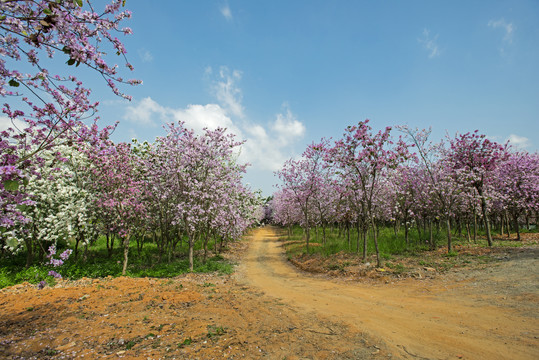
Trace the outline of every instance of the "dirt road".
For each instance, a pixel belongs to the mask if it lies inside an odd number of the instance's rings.
[[[516,265],[508,261],[494,266],[488,273],[482,272],[462,276],[458,274],[445,278],[419,280],[411,279],[388,285],[382,284],[375,285],[334,280],[306,274],[297,270],[287,262],[274,230],[267,227],[256,230],[252,235],[249,251],[238,272],[239,280],[262,290],[266,294],[306,312],[313,312],[322,318],[342,322],[383,342],[387,351],[401,358],[430,359],[539,359],[539,324],[537,306],[539,298],[538,257],[536,252]],[[506,278],[508,268],[516,272],[515,278]]]

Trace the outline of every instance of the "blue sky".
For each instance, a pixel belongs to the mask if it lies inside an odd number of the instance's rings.
[[[150,141],[165,133],[161,126],[168,121],[182,120],[194,128],[225,126],[247,141],[239,158],[252,164],[246,179],[254,189],[261,188],[266,195],[273,193],[274,173],[287,158],[299,156],[308,144],[323,137],[339,137],[347,126],[368,118],[375,129],[396,125],[433,129],[432,138],[437,141],[447,134],[477,130],[502,143],[510,138],[513,144],[531,152],[539,150],[539,1],[323,1],[311,0],[273,1],[231,0],[227,1],[127,0],[126,6],[134,15],[125,25],[133,29],[134,34],[122,39],[127,47],[129,60],[135,67],[134,73],[127,75],[144,80],[142,86],[123,89],[134,97],[131,104],[115,98],[102,83],[90,79],[96,100],[101,100],[100,114],[103,124],[119,120],[120,124],[113,138],[118,141],[127,141],[132,137]]]

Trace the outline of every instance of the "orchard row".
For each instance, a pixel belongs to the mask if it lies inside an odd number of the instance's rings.
[[[408,230],[414,225],[424,229],[426,240],[434,247],[431,227],[442,225],[446,227],[448,251],[452,251],[451,226],[466,227],[469,235],[471,227],[476,231],[478,222],[482,223],[489,245],[492,245],[491,221],[498,218],[504,225],[509,219],[518,233],[520,224],[531,219],[536,222],[539,209],[539,154],[535,153],[512,151],[509,144],[501,145],[476,132],[458,135],[436,144],[429,142],[430,131],[399,127],[401,135],[397,140],[392,140],[391,127],[374,134],[367,120],[346,129],[342,137],[332,143],[324,139],[307,147],[300,160],[289,160],[277,174],[282,183],[270,206],[274,221],[285,226],[300,224],[305,230],[308,251],[311,228],[322,227],[323,233],[328,225],[339,224],[347,228],[356,226],[363,239],[363,258],[367,256],[367,234],[371,234],[380,265],[376,228],[382,226],[405,227],[405,241],[408,242]]]
[[[193,268],[193,250],[196,242],[201,242],[206,251],[210,239],[223,242],[240,237],[244,230],[255,220],[252,216],[260,206],[254,194],[241,183],[245,167],[236,163],[235,152],[240,143],[222,129],[207,130],[200,136],[180,124],[169,124],[167,136],[156,138],[154,143],[115,143],[106,139],[96,144],[57,145],[50,150],[41,150],[42,163],[21,183],[4,181],[4,191],[17,194],[24,199],[16,208],[17,220],[6,224],[1,239],[3,248],[12,252],[23,249],[27,251],[27,265],[31,264],[35,253],[54,245],[60,240],[72,242],[76,253],[80,245],[86,246],[102,235],[106,236],[110,252],[115,238],[120,239],[124,250],[123,274],[127,266],[130,241],[144,242],[144,238],[151,238],[158,246],[161,254],[172,257],[179,241],[186,237],[188,243],[190,268]]]

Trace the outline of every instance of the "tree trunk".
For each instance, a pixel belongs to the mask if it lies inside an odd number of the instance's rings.
[[[373,232],[373,238],[375,246],[376,255],[377,259],[377,266],[378,268],[381,267],[381,266],[378,243],[376,227],[374,219],[374,218],[371,214],[371,224]]]
[[[25,239],[25,243],[27,251],[26,264],[26,268],[28,268],[32,265],[33,261],[33,239]]]
[[[310,228],[307,226],[305,229],[306,245],[306,251],[308,255],[309,253],[309,249],[310,233]]]
[[[356,251],[359,255],[360,249],[360,240],[361,238],[360,223],[358,218],[356,229],[357,229],[356,247]],[[363,254],[365,251],[365,249],[363,249]]]
[[[88,256],[88,254],[89,242],[86,242],[84,246],[83,257],[83,262],[86,263]]]
[[[191,235],[189,235],[188,243],[189,247],[189,255],[188,253],[189,259],[189,271],[192,272],[193,272],[194,268],[194,242],[195,242]]]
[[[515,229],[517,234],[517,241],[519,241],[521,240],[519,227],[518,218],[518,214],[515,212],[513,212],[513,216]]]
[[[129,235],[123,240],[124,250],[124,260],[123,264],[122,275],[125,275],[126,273],[128,262],[129,245],[130,241],[130,237]]]
[[[367,254],[368,250],[367,245],[367,229],[366,229],[362,231],[363,245],[363,257],[362,255],[363,262],[365,262],[367,258]]]
[[[114,246],[114,235],[109,233],[107,233],[106,236],[106,241],[108,258],[110,258],[112,254]]]
[[[434,241],[433,234],[432,224],[432,220],[429,219],[429,233],[430,243],[431,249],[435,249],[436,247],[436,245]]]
[[[420,222],[418,218],[416,218],[416,224],[418,235],[418,242],[421,243],[421,240],[422,236],[421,231]]]
[[[78,248],[80,240],[79,236],[78,238],[77,236],[75,243],[74,251],[75,259],[78,259]]]
[[[504,217],[506,228],[507,237],[509,238],[510,236],[510,224],[509,215],[507,211],[505,212],[504,213]],[[503,231],[502,234],[500,235],[503,235]]]
[[[346,230],[348,246],[348,249],[350,252],[351,248],[350,231],[350,225],[347,221],[346,226]]]
[[[136,243],[137,253],[140,255],[142,251],[144,242],[144,233],[140,234],[137,234],[140,236],[136,236]]]
[[[448,215],[447,214],[446,219],[447,233],[447,237],[448,253],[451,253],[452,251],[452,242],[451,233],[450,216]]]
[[[406,245],[409,245],[409,230],[407,222],[405,220],[405,241]]]
[[[483,192],[481,187],[477,187],[478,194],[480,195],[481,201],[481,206],[484,224],[487,236],[488,247],[489,246],[493,246],[491,233],[490,228],[490,226],[487,214],[487,206],[485,198],[483,195]]]
[[[209,234],[205,233],[207,234],[204,236],[203,248],[204,252],[203,257],[203,263],[205,264],[207,260],[208,246],[207,247],[209,240]]]
[[[473,239],[475,243],[477,240],[477,217],[475,209],[475,206],[474,208],[474,217],[473,234]]]

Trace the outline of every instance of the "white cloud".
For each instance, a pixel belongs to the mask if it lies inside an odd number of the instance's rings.
[[[295,116],[286,103],[283,106],[283,111],[275,115],[274,120],[263,125],[245,118],[244,109],[242,103],[242,93],[237,84],[241,78],[241,72],[236,70],[231,71],[226,67],[221,67],[216,79],[212,84],[212,91],[219,103],[210,103],[205,105],[197,104],[191,104],[184,108],[173,108],[162,106],[149,97],[143,99],[134,105],[128,106],[124,118],[138,124],[148,126],[154,126],[158,123],[176,122],[181,121],[185,123],[186,127],[194,130],[198,133],[202,133],[203,128],[214,129],[218,127],[227,128],[227,131],[236,135],[238,140],[246,140],[239,155],[239,162],[252,164],[253,169],[265,171],[275,171],[281,168],[284,163],[294,152],[294,145],[305,135],[306,129],[304,124]],[[205,76],[213,76],[215,71],[208,66],[205,70]]]
[[[495,29],[500,28],[504,30],[504,34],[503,41],[508,44],[511,44],[513,41],[514,29],[515,31],[513,24],[509,22],[509,23],[504,20],[506,19],[500,18],[502,19],[495,20],[491,20],[488,22],[488,26],[491,27]]]
[[[199,133],[205,128],[214,129],[218,127],[223,127],[240,136],[241,132],[234,124],[223,108],[219,104],[196,105],[189,105],[185,108],[175,108],[165,107],[159,104],[150,97],[146,97],[134,105],[126,107],[126,113],[123,118],[134,123],[145,126],[154,126],[167,123],[180,121],[185,122],[187,127],[192,129]]]
[[[429,53],[428,57],[433,58],[438,56],[442,53],[441,52],[437,43],[438,35],[438,34],[433,37],[430,36],[430,32],[426,27],[423,31],[422,36],[421,38],[418,38],[418,42],[422,44],[423,46]]]
[[[220,68],[218,80],[215,81],[212,87],[213,92],[219,102],[233,115],[242,118],[244,117],[244,112],[242,104],[242,93],[236,83],[241,80],[242,73],[237,70],[231,72],[228,68],[224,66]],[[207,74],[212,74],[211,68],[207,68],[205,72]]]
[[[148,97],[141,100],[137,105],[133,106],[127,106],[126,113],[123,118],[127,120],[141,125],[151,126],[155,126],[159,123],[155,119],[159,119],[161,123],[165,123],[172,120],[171,115],[171,110],[164,107],[159,104],[149,97]]]
[[[4,131],[8,129],[8,128],[12,128],[17,131],[17,130],[21,131],[28,127],[28,125],[24,121],[17,119],[13,120],[13,121],[8,117],[4,116],[0,116],[0,131]]]
[[[246,129],[247,136],[247,140],[240,155],[239,160],[243,162],[247,162],[253,165],[254,168],[268,171],[275,171],[281,168],[284,163],[289,157],[284,147],[277,143],[274,137],[266,131],[266,129],[260,125],[252,125],[250,128]]]
[[[502,56],[506,54],[506,48],[512,44],[513,42],[515,28],[512,22],[506,22],[504,18],[500,19],[496,20],[493,19],[488,22],[487,26],[496,29],[502,29],[504,33],[502,40],[502,45],[499,47],[499,51]]]
[[[225,18],[227,21],[231,21],[233,18],[233,16],[230,8],[228,4],[226,4],[220,8],[221,13]]]
[[[305,133],[306,129],[303,123],[297,120],[290,110],[286,104],[285,106],[286,110],[285,114],[277,114],[276,119],[271,126],[275,132],[277,136],[279,142],[286,145],[295,140],[302,137]]]
[[[153,56],[149,50],[143,48],[138,50],[138,54],[140,58],[143,63],[148,63],[153,61]]]
[[[170,111],[172,112],[174,121],[181,121],[185,122],[186,127],[191,128],[200,134],[204,128],[213,129],[220,127],[229,129],[227,130],[242,139],[242,132],[234,123],[223,108],[217,104],[198,105],[189,105],[184,109],[175,109]]]
[[[531,143],[530,139],[514,134],[510,134],[506,141],[509,141],[510,145],[512,145],[515,149],[520,150],[525,150],[531,147]]]
[[[255,124],[247,125],[245,131],[247,137],[247,141],[244,147],[246,151],[242,152],[240,159],[251,163],[256,167],[260,169],[274,171],[279,170],[287,159],[289,159],[293,150],[294,146],[304,135],[306,130],[304,124],[302,124],[285,104],[285,113],[280,113],[276,115],[275,120],[265,127],[259,124]]]
[[[189,128],[200,134],[204,128],[214,129],[218,127],[226,128],[228,132],[235,134],[238,140],[246,140],[239,155],[240,162],[252,164],[257,170],[275,171],[281,168],[283,164],[290,156],[296,143],[304,136],[306,129],[304,124],[299,121],[289,108],[285,105],[285,111],[276,115],[274,121],[266,124],[260,124],[242,119],[234,119],[226,109],[217,104],[191,104],[184,108],[174,108],[164,107],[148,97],[142,100],[138,104],[127,107],[125,119],[141,125],[155,126],[158,120],[162,123],[183,121],[188,129]]]

